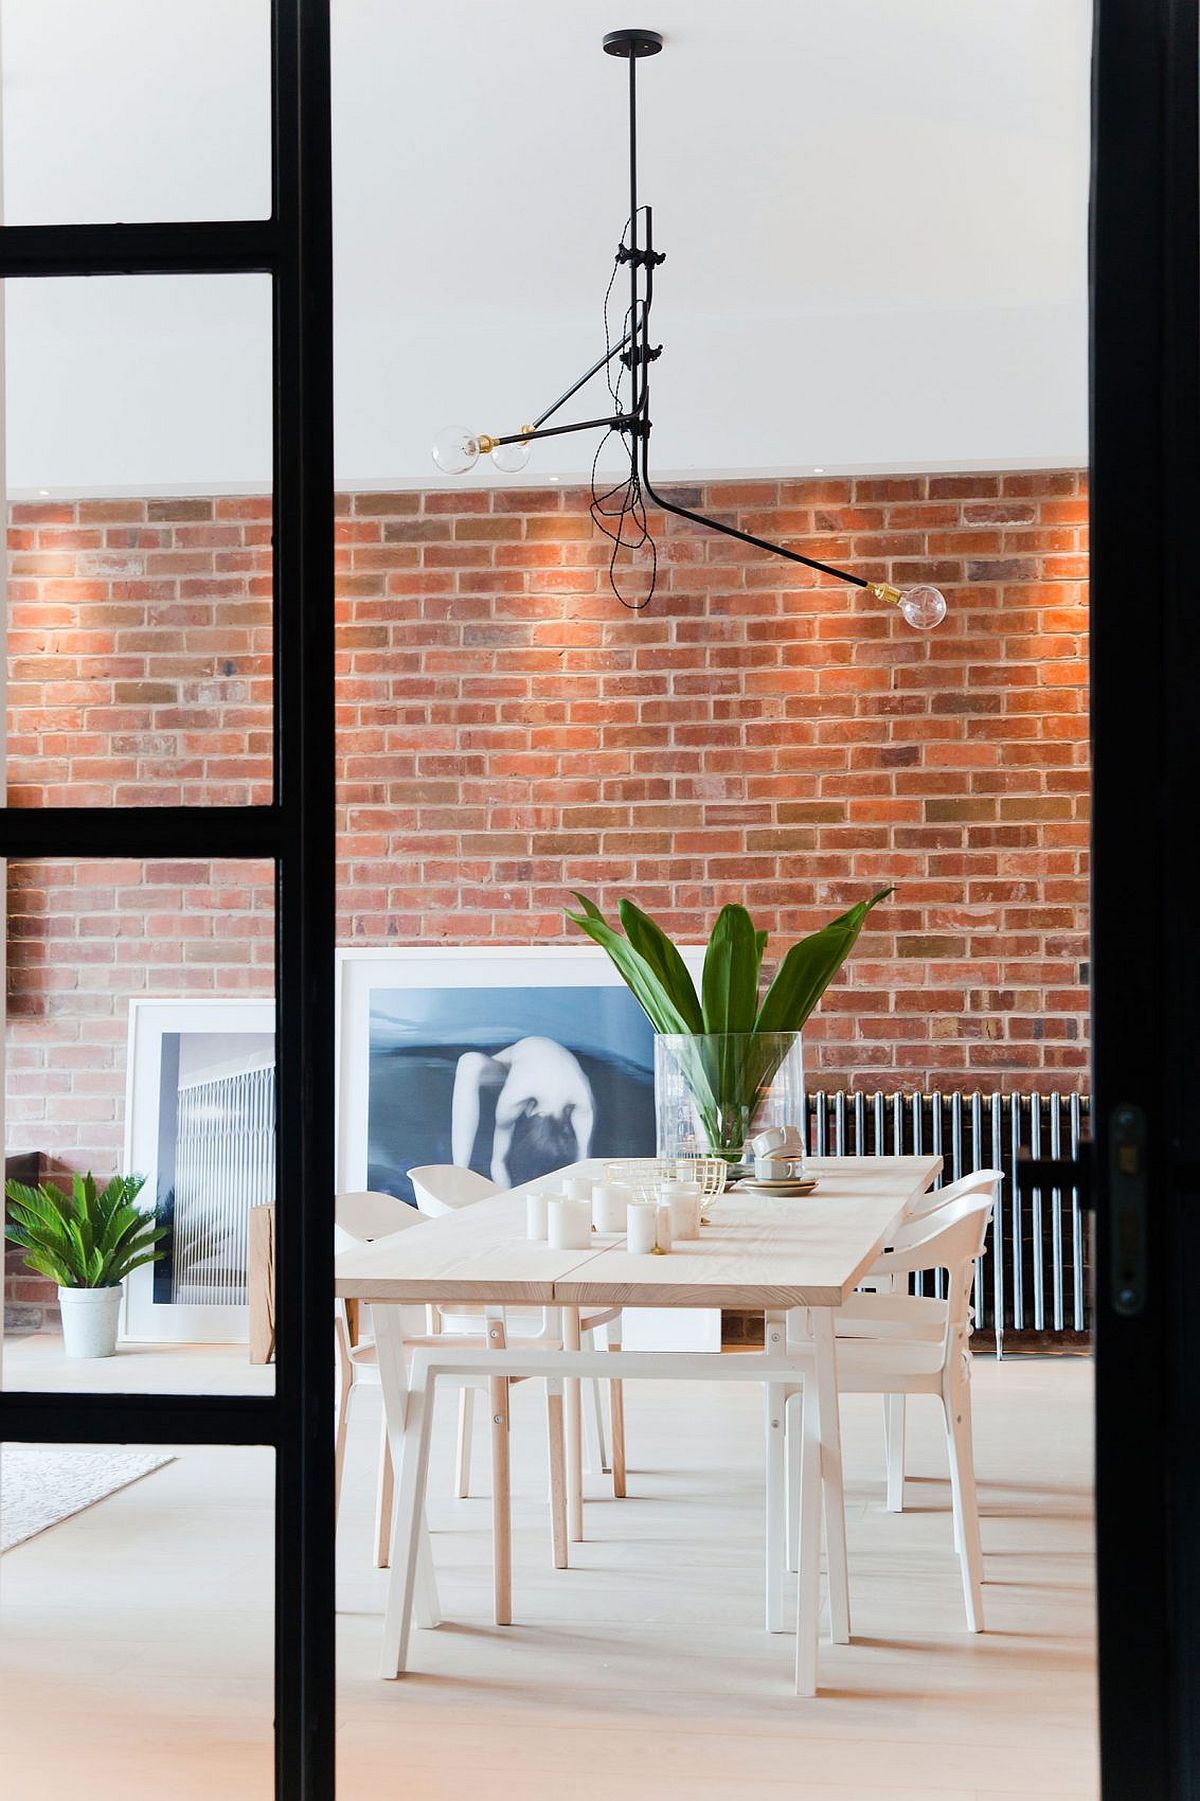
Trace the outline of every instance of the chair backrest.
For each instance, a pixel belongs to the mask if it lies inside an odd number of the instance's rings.
[[[905,1216],[905,1224],[939,1213],[943,1208],[959,1199],[990,1193],[998,1203],[1003,1171],[994,1167],[978,1170],[936,1190],[928,1191],[917,1198],[910,1206]]]
[[[391,1194],[375,1191],[351,1191],[335,1195],[335,1247],[341,1251],[357,1244],[367,1243],[420,1222],[418,1213],[406,1202]]]
[[[935,1214],[909,1222],[898,1229],[892,1246],[879,1259],[875,1269],[900,1278],[910,1273],[943,1269],[947,1274],[946,1350],[948,1355],[952,1339],[969,1324],[971,1287],[975,1263],[982,1253],[994,1202],[991,1193],[964,1196],[950,1201]]]
[[[421,1166],[409,1170],[408,1174],[413,1186],[418,1208],[422,1214],[435,1217],[475,1203],[501,1191],[500,1186],[469,1168],[450,1164]]]

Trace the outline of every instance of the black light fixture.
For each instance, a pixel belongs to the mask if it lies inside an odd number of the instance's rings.
[[[647,522],[646,502],[701,526],[871,592],[880,602],[895,605],[911,627],[932,630],[946,617],[946,600],[936,587],[922,584],[902,590],[803,555],[683,506],[655,491],[649,471],[649,449],[651,433],[649,367],[661,353],[661,345],[650,347],[649,334],[654,272],[666,257],[654,249],[652,209],[638,202],[636,80],[638,60],[658,54],[664,45],[661,32],[627,28],[605,34],[604,53],[629,61],[629,216],[616,254],[604,301],[605,352],[530,423],[511,433],[494,435],[453,427],[440,433],[433,447],[434,462],[447,475],[465,474],[483,455],[490,455],[498,468],[514,474],[526,466],[534,440],[584,431],[602,431],[592,465],[591,518],[614,543],[609,565],[610,586],[623,604],[636,610],[648,605],[654,591],[657,555]],[[606,374],[613,411],[607,416],[564,425],[546,424],[560,408],[602,369]],[[624,438],[628,473],[605,488],[596,476],[601,450],[613,433]],[[608,317],[610,297],[622,265],[629,269],[629,299],[620,340],[613,344]],[[618,557],[622,551],[647,553],[637,571],[643,591],[632,599],[618,581]]]

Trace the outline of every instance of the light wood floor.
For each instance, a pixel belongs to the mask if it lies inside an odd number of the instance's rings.
[[[821,1696],[799,1704],[790,1693],[791,1641],[761,1632],[761,1426],[757,1396],[736,1386],[638,1384],[627,1389],[631,1499],[616,1504],[589,1478],[588,1537],[565,1574],[549,1567],[540,1396],[527,1384],[514,1401],[516,1625],[490,1626],[488,1502],[449,1500],[450,1410],[439,1440],[431,1514],[446,1626],[415,1635],[415,1674],[395,1685],[375,1678],[384,1579],[368,1562],[376,1433],[375,1397],[367,1397],[351,1438],[340,1546],[340,1793],[438,1801],[475,1794],[508,1801],[736,1801],[755,1793],[780,1801],[1091,1801],[1096,1791],[1090,1460],[1091,1365],[1074,1360],[976,1362],[975,1408],[989,1631],[976,1639],[964,1633],[936,1403],[910,1402],[910,1512],[892,1517],[881,1510],[879,1402],[858,1396],[844,1402],[855,1643],[821,1650]],[[270,1794],[271,1457],[263,1451],[182,1450],[174,1464],[4,1557],[0,1697],[4,1794],[41,1801],[266,1801]],[[233,1352],[136,1351],[107,1364],[74,1366],[97,1386],[239,1390],[265,1382]],[[64,1366],[45,1339],[5,1347],[10,1385],[63,1387]],[[481,1421],[478,1486],[487,1485]]]

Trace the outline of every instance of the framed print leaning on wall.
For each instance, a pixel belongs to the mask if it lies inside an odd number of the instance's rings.
[[[339,952],[339,1187],[381,1190],[414,1201],[408,1169],[430,1163],[458,1163],[508,1188],[587,1156],[652,1155],[654,1146],[653,1037],[648,1021],[602,952],[561,947],[407,948]]]
[[[130,1004],[124,1169],[147,1178],[139,1200],[170,1230],[163,1262],[134,1271],[127,1282],[123,1316],[124,1338],[146,1342],[241,1342],[247,1340],[247,1242],[249,1209],[275,1200],[275,1002],[267,999],[134,999]]]
[[[414,947],[339,951],[338,1180],[340,1190],[382,1190],[414,1203],[408,1170],[424,1165],[453,1163],[472,1168],[504,1187],[514,1186],[581,1159],[653,1156],[655,1147],[653,1033],[645,1014],[599,947]],[[720,1349],[720,1315],[713,1310],[626,1315],[625,1343],[635,1348]]]

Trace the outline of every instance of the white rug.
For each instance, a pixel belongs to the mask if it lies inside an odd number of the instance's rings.
[[[7,1443],[0,1448],[0,1551],[6,1551],[175,1460],[171,1455],[135,1450],[75,1450]]]

